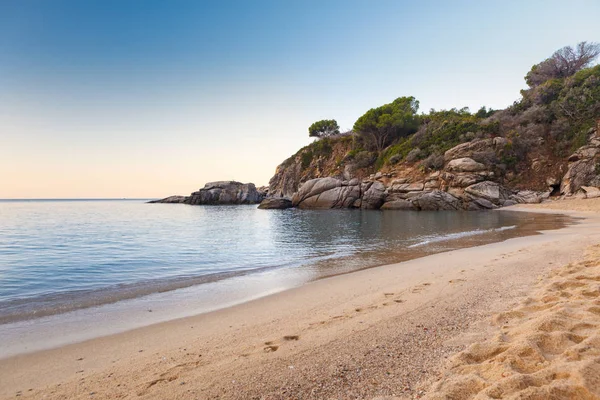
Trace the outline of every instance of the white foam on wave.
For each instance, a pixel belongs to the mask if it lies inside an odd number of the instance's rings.
[[[515,229],[517,225],[512,225],[510,226],[504,226],[499,228],[495,228],[484,230],[480,229],[469,231],[462,232],[452,233],[446,235],[438,236],[431,236],[422,238],[423,240],[419,242],[412,245],[408,246],[408,248],[413,248],[423,246],[428,244],[441,242],[473,236],[489,233],[495,232],[499,232],[507,230]]]

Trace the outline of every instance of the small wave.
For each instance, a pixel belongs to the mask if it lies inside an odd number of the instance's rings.
[[[423,240],[417,243],[408,246],[408,248],[413,248],[423,246],[428,244],[447,241],[457,239],[489,233],[495,232],[499,232],[514,229],[516,228],[516,225],[511,225],[498,228],[488,229],[486,230],[480,229],[469,231],[453,233],[445,235],[439,236],[432,236],[423,238]]]

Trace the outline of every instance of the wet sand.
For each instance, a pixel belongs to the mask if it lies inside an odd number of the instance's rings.
[[[512,239],[503,242],[463,249],[319,280],[294,289],[219,311],[159,324],[85,342],[0,360],[0,398],[108,399],[137,397],[163,399],[273,399],[374,398],[384,396],[418,398],[431,391],[431,382],[437,393],[443,393],[450,381],[460,381],[460,371],[447,363],[447,359],[456,360],[454,354],[475,343],[491,340],[499,328],[490,322],[491,316],[518,307],[521,301],[539,289],[535,286],[556,267],[584,261],[586,249],[600,242],[600,218],[589,210],[594,208],[586,202],[587,212],[568,212],[572,216],[584,218],[578,224],[539,235]],[[585,200],[596,203],[595,210],[600,210],[600,201]]]

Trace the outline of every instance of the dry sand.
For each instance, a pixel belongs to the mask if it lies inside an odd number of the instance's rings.
[[[537,206],[543,208],[585,210],[570,213],[583,218],[579,224],[539,235],[434,255],[415,260],[324,279],[290,290],[220,311],[164,323],[59,348],[0,360],[0,398],[93,399],[139,398],[148,399],[309,399],[418,398],[424,395],[445,399],[482,398],[599,398],[598,359],[600,352],[598,301],[600,247],[592,247],[600,242],[600,200],[589,200]]]

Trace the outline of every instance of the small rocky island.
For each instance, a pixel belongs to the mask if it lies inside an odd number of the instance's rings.
[[[244,183],[233,181],[218,181],[208,183],[201,189],[193,193],[189,196],[174,195],[163,199],[150,201],[149,203],[177,203],[193,205],[224,205],[247,204],[258,204],[265,198],[267,191],[266,187],[257,189],[253,183]]]

